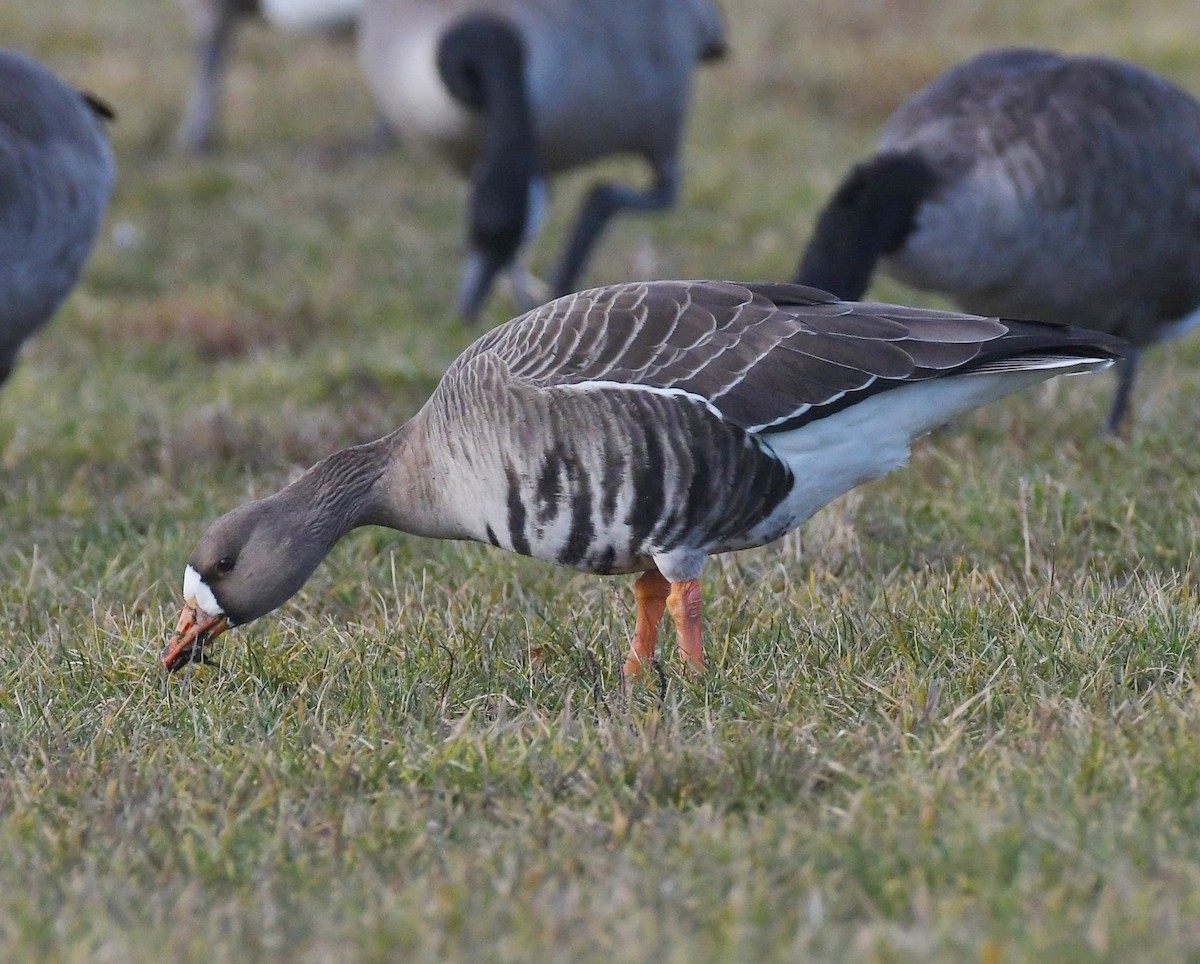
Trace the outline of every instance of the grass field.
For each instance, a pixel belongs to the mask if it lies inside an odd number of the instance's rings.
[[[339,546],[302,593],[278,613],[224,638],[216,664],[165,678],[156,659],[177,611],[183,564],[206,523],[242,500],[271,492],[324,453],[389,431],[417,409],[449,362],[476,335],[449,318],[461,228],[461,185],[403,147],[376,157],[346,151],[375,116],[348,46],[246,30],[228,92],[226,150],[199,162],[169,152],[190,63],[182,13],[166,0],[8,1],[0,6],[2,37],[117,106],[118,192],[84,282],[0,395],[0,958],[6,961],[301,960],[1165,960],[1200,956],[1200,697],[1197,690],[1200,338],[1152,354],[1139,389],[1135,438],[1121,449],[1096,438],[1113,387],[1110,375],[1076,380],[993,407],[918,447],[908,468],[842,499],[781,545],[716,561],[707,574],[710,675],[687,680],[667,642],[669,687],[621,686],[618,670],[633,617],[628,580],[583,577],[489,549],[362,530]],[[681,205],[666,217],[619,222],[587,277],[598,284],[641,276],[785,278],[820,203],[897,102],[945,66],[985,46],[1026,41],[1128,57],[1200,92],[1196,0],[946,0],[729,0],[733,57],[700,80]],[[590,174],[561,181],[532,265],[547,268]],[[873,295],[920,303],[925,296],[880,282]],[[606,168],[640,178],[635,163]],[[502,297],[487,322],[508,317]]]

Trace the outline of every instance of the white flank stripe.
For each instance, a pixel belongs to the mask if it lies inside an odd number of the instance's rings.
[[[351,22],[364,0],[263,0],[262,7],[264,16],[272,23],[285,30],[298,31],[320,30]]]
[[[767,429],[803,415],[812,409],[812,405],[806,403],[792,413],[775,419],[769,422],[751,426],[746,431],[751,434],[760,433]],[[843,397],[845,393],[841,392],[821,403],[823,406]]]
[[[183,592],[185,603],[196,606],[210,617],[223,614],[224,610],[217,601],[213,593],[199,573],[189,564],[186,568],[184,577]]]
[[[556,390],[606,391],[611,390],[631,390],[671,397],[682,397],[702,404],[717,418],[724,419],[725,417],[717,407],[704,397],[679,388],[664,388],[642,384],[602,380],[593,380],[570,384],[556,384],[551,387]]]
[[[812,404],[805,404],[791,413],[775,419],[770,422],[750,427],[747,431],[751,433],[759,433],[771,427],[782,424],[808,412],[814,407]],[[819,403],[815,407],[819,408],[833,403],[843,398],[848,393],[844,391],[835,394]],[[852,391],[858,392],[866,390],[877,381],[877,376],[873,375],[865,383]]]

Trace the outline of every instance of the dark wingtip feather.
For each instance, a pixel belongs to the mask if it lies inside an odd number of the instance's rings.
[[[116,119],[117,115],[114,109],[105,101],[87,91],[79,91],[81,97],[87,106],[98,116],[106,121],[112,121]]]
[[[742,287],[766,299],[778,306],[789,305],[806,306],[835,303],[841,300],[836,295],[824,290],[806,285],[781,282],[742,283]]]
[[[1100,357],[1118,360],[1127,356],[1133,350],[1133,346],[1121,337],[1079,326],[1059,324],[1048,322],[1000,319],[1010,329],[1006,341],[1012,345],[1017,340],[1027,343],[1030,351],[1049,350],[1066,354],[1078,354],[1081,348]]]

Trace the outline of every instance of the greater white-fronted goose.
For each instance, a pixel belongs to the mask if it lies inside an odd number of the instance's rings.
[[[1080,324],[1119,335],[1139,349],[1182,332],[1200,317],[1200,104],[1188,94],[1142,68],[1102,57],[1072,57],[1034,49],[1003,49],[978,56],[949,69],[900,107],[887,122],[876,156],[852,169],[822,214],[796,275],[797,282],[820,286],[846,298],[860,298],[880,257],[886,271],[905,283],[949,294],[969,312]],[[1117,393],[1107,427],[1117,433],[1125,420],[1138,357],[1134,350],[1120,363]]]
[[[113,187],[114,161],[101,121],[113,115],[106,105],[62,82],[44,66],[22,53],[0,49],[0,384],[9,376],[23,342],[50,319],[78,280],[95,239]]]
[[[611,216],[621,210],[659,210],[673,205],[679,189],[681,137],[695,65],[724,51],[723,22],[711,0],[367,0],[360,15],[359,40],[362,66],[383,115],[404,142],[421,145],[470,181],[467,253],[458,288],[457,309],[464,318],[473,318],[485,301],[497,273],[515,269],[519,250],[537,231],[543,197],[542,177],[613,154],[642,156],[653,171],[653,184],[644,190],[606,181],[592,186],[549,283],[554,295],[573,290],[595,243]],[[521,302],[531,301],[530,277],[519,271],[512,275]]]
[[[336,452],[270,498],[244,504],[215,522],[201,539],[185,570],[183,613],[161,660],[168,669],[181,668],[226,627],[247,623],[281,605],[299,589],[338,540],[353,528],[373,523],[428,537],[479,541],[599,575],[636,572],[637,622],[625,672],[635,674],[652,658],[663,607],[672,612],[684,658],[692,667],[702,667],[700,574],[708,555],[766,544],[800,524],[836,496],[905,463],[913,439],[975,407],[1052,376],[1105,368],[1123,349],[1119,339],[1081,329],[879,304],[846,303],[813,289],[793,285],[674,281],[615,285],[559,298],[482,336],[454,362],[429,400],[409,422],[381,440]]]
[[[199,153],[210,150],[216,142],[221,87],[239,22],[260,14],[272,25],[295,32],[324,30],[352,24],[363,0],[179,0],[186,12],[195,43],[195,66],[186,108],[176,135],[176,145],[190,153]]]

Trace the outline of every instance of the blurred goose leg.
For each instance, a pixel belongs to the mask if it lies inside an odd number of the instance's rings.
[[[508,272],[508,278],[515,304],[519,313],[523,313],[531,310],[551,299],[552,295],[547,283],[536,277],[526,269],[518,265],[514,265]]]
[[[609,182],[602,182],[594,185],[580,209],[571,237],[553,274],[551,284],[554,295],[559,296],[576,290],[579,278],[597,240],[613,215],[622,210],[652,211],[665,209],[673,205],[678,195],[679,174],[677,165],[673,162],[657,170],[655,183],[649,190],[641,191],[628,186]]]
[[[176,138],[179,147],[190,153],[202,153],[214,147],[216,120],[221,84],[232,42],[237,15],[231,5],[222,5],[209,33],[197,42],[196,66],[187,105]]]
[[[667,606],[677,629],[679,650],[687,664],[696,671],[702,671],[704,667],[702,647],[702,597],[700,579],[694,579],[670,584]]]
[[[403,143],[401,136],[395,131],[383,116],[379,115],[370,131],[363,140],[363,153],[370,154],[383,154]]]
[[[1117,389],[1105,429],[1106,434],[1122,438],[1128,435],[1128,425],[1129,405],[1139,360],[1139,352],[1132,350],[1116,364],[1118,380]]]
[[[623,672],[626,677],[637,675],[654,660],[659,625],[672,585],[656,570],[649,570],[641,575],[634,583],[634,590],[637,602],[637,611],[634,635],[630,654],[625,663]]]

